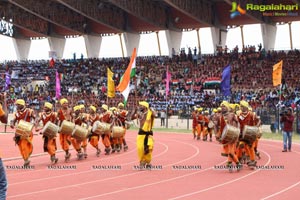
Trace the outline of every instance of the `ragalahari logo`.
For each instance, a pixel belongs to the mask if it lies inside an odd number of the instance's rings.
[[[230,17],[232,19],[236,17],[237,16],[243,15],[246,14],[246,10],[242,9],[239,4],[235,3],[237,2],[232,2],[232,9],[229,11],[231,12]]]

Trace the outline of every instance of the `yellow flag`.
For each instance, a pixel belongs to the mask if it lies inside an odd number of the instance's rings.
[[[113,73],[108,67],[107,69],[107,96],[111,98],[115,97],[115,86],[113,78]]]
[[[273,77],[273,86],[277,86],[281,84],[282,76],[282,68],[283,62],[281,59],[281,61],[274,65],[273,68],[272,79]]]

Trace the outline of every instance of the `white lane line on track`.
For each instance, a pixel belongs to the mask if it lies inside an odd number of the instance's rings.
[[[76,166],[78,166],[85,165],[90,163],[97,162],[110,159],[117,157],[122,157],[132,153],[136,153],[136,148],[133,148],[125,153],[112,155],[115,157],[108,155],[109,156],[103,155],[105,157],[100,157],[98,160],[97,158],[94,160],[86,160],[83,162],[77,162],[77,160],[73,160],[71,161],[75,161]],[[36,172],[40,172],[46,170],[49,165],[49,163],[43,163],[41,164],[45,164],[45,168],[41,169],[31,170],[27,170],[21,173],[7,174],[7,177],[19,176],[24,174]],[[72,165],[72,163],[70,162],[67,163],[62,161],[62,163],[59,162],[57,165],[63,164],[68,165]],[[3,164],[7,165],[6,163]],[[75,150],[74,152],[76,153]],[[134,143],[133,141],[132,143]],[[72,151],[71,153],[73,153]]]
[[[45,178],[31,180],[19,182],[10,184],[10,186],[15,185],[23,184],[26,183],[30,183],[38,181],[50,180],[52,179],[64,177],[76,175],[81,174],[90,173],[95,171],[88,169],[90,170],[87,170],[79,172],[72,173],[56,176],[52,176]],[[162,144],[165,148],[165,150],[159,154],[153,157],[158,157],[164,154],[168,151],[168,146],[164,144]],[[136,161],[131,161],[133,162],[129,162],[121,164],[119,165],[124,166],[134,163],[136,163]],[[45,170],[44,168],[43,170]]]
[[[258,171],[262,171],[258,169],[259,170],[255,170],[255,171],[243,176],[221,184],[216,185],[212,187],[208,187],[208,188],[197,191],[190,193],[189,193],[172,198],[168,199],[170,200],[181,199],[181,198],[190,197],[190,196],[204,192],[217,188],[230,184],[243,179],[254,174],[260,172]],[[263,151],[262,152],[268,156],[268,160],[266,164],[265,165],[265,166],[269,164],[271,160],[271,157],[267,152]]]
[[[46,190],[42,190],[34,192],[27,193],[11,196],[8,197],[10,198],[14,198],[18,197],[31,195],[45,192],[54,191],[55,191],[68,188],[77,187],[85,185],[92,184],[114,179],[126,177],[139,174],[141,173],[145,173],[147,171],[140,171],[132,173],[123,175],[108,178],[94,181],[86,182],[83,183],[70,185],[62,187],[48,189]],[[196,153],[193,155],[185,159],[178,162],[167,165],[165,166],[171,166],[175,164],[189,160],[193,158],[199,154],[199,150],[196,146],[188,144],[189,145],[196,149]],[[169,146],[165,145],[167,148],[165,151],[155,156],[156,157],[158,157],[158,155],[161,155],[168,151],[168,147]],[[183,143],[184,142],[174,141],[175,142]],[[134,163],[136,162],[132,162],[130,163]],[[184,144],[186,144],[185,142]]]
[[[139,171],[137,172],[136,172],[128,174],[116,176],[104,179],[93,181],[77,184],[64,186],[62,187],[47,189],[48,190],[43,190],[27,193],[20,194],[18,195],[8,196],[9,200],[11,198],[15,198],[19,197],[24,196],[46,192],[59,190],[61,189],[65,189],[73,187],[77,187],[83,185],[92,184],[98,182],[102,182],[104,181],[116,179],[138,174],[139,173],[143,172],[144,171]],[[10,184],[11,185],[15,185],[25,183],[27,184],[32,182],[39,181],[50,180],[54,178],[59,178],[63,177],[72,176],[80,174],[90,173],[91,172],[95,172],[92,170],[86,170],[88,171],[79,172],[75,173],[52,177],[45,178],[41,179],[37,179],[28,181],[18,182],[20,183]],[[168,146],[162,143],[158,142],[156,143],[161,144],[165,147],[165,150],[159,154],[158,155],[152,157],[158,157],[164,154],[168,151]],[[131,162],[123,164],[120,166],[130,165],[128,164],[136,163],[136,161],[132,162]]]
[[[288,187],[273,194],[268,196],[261,199],[262,200],[270,199],[271,198],[287,191],[295,187],[300,184],[300,181]]]
[[[197,194],[198,193],[208,191],[206,190],[200,190],[202,191],[195,192],[190,195],[188,194],[184,195],[169,199],[170,200],[178,199],[193,195],[193,194]],[[300,182],[297,183],[291,186],[287,189],[285,189],[277,194],[278,193],[274,193],[277,195],[281,193],[286,191],[287,190],[292,188],[293,187],[297,186]],[[268,146],[280,148],[281,147],[279,147],[275,145],[269,144],[265,144],[265,143],[262,145],[266,145]],[[268,165],[270,162],[270,155],[263,151],[268,157],[269,159],[268,163],[264,165]],[[252,175],[254,172],[252,173],[247,175],[239,178],[239,179],[244,178],[247,176]],[[234,182],[237,180],[232,180],[234,181],[230,181],[224,184],[229,184],[230,182]],[[213,189],[217,187],[220,187],[220,185],[218,185],[211,188],[212,189]],[[274,141],[270,140],[263,140],[266,141],[274,142]],[[300,154],[300,152],[298,152],[292,151],[295,153]],[[276,195],[270,195],[271,197]],[[222,183],[221,186],[223,186]],[[276,143],[277,143],[277,141],[275,142]],[[256,172],[258,171],[254,171]],[[209,187],[208,189],[210,189]]]
[[[270,199],[271,198],[287,191],[295,187],[300,184],[300,181],[284,189],[270,195],[261,199],[262,200]],[[279,147],[274,145],[268,144],[263,144],[265,145],[277,148],[281,148]],[[300,152],[294,151],[290,152],[293,153],[295,153],[300,155]]]
[[[97,195],[84,198],[80,198],[79,200],[84,200],[97,198],[105,196],[122,192],[138,189],[143,188],[154,185],[171,181],[186,177],[196,174],[201,173],[203,173],[213,168],[211,167],[204,169],[198,172],[196,172],[172,178],[163,180],[161,181],[151,183],[137,186],[120,190],[115,191],[101,194],[102,195]],[[197,153],[194,157],[200,153],[199,148],[196,146],[189,143],[184,143],[191,146],[197,150]],[[171,166],[175,164],[178,164],[178,161],[177,163],[173,163],[172,165],[170,164],[165,166]],[[179,163],[183,162],[185,160],[180,160]],[[224,162],[224,161],[220,163],[219,164],[225,163]],[[188,159],[184,159],[186,160]]]

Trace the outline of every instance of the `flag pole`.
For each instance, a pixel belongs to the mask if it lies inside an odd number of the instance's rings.
[[[168,95],[169,91],[166,90],[166,128],[168,128]],[[166,81],[170,81],[168,79],[169,74],[168,65],[167,65],[166,80]],[[168,83],[167,83],[165,84],[170,84]],[[171,87],[167,88],[170,90],[169,88]]]
[[[135,91],[135,106],[138,106],[137,97],[137,79],[135,74],[134,78],[134,82],[135,88],[134,93]]]
[[[279,100],[278,115],[278,132],[279,134],[281,130],[280,119],[281,105],[282,99],[282,84],[280,84],[279,87],[280,87],[279,90]]]

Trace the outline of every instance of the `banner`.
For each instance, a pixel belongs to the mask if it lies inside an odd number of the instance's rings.
[[[272,78],[273,82],[273,86],[277,86],[281,84],[282,78],[282,68],[283,62],[281,59],[281,61],[274,65],[273,68]]]
[[[230,84],[231,78],[231,66],[229,65],[225,67],[222,73],[221,88],[221,92],[222,92],[224,96],[230,96],[231,94],[231,82]]]

